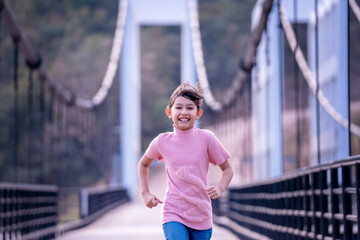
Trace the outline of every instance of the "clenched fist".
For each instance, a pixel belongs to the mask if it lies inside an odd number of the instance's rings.
[[[146,193],[148,194],[144,194],[143,197],[144,202],[147,207],[150,208],[156,207],[159,203],[162,204],[163,202],[157,198],[157,197],[150,193]]]
[[[223,193],[225,191],[218,186],[209,186],[204,189],[207,193],[212,199],[216,199],[220,197]]]

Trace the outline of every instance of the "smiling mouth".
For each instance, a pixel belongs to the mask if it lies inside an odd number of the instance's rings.
[[[179,118],[179,121],[182,122],[188,122],[191,120],[188,118]]]

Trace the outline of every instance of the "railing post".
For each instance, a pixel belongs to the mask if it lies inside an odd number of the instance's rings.
[[[274,184],[266,184],[266,194],[267,194],[265,207],[269,209],[273,209],[274,205],[273,207],[272,201],[273,202],[271,197],[268,197],[271,195],[273,187],[272,189],[272,185]],[[271,221],[272,217],[273,218],[271,214],[264,212],[265,216],[264,221],[267,222]],[[271,237],[273,235],[273,231],[270,229],[268,229],[267,232],[267,236]]]
[[[15,215],[14,214],[10,214],[9,219],[9,233],[10,239],[11,239],[15,238],[13,234],[14,234],[14,227],[16,224],[14,220],[15,219]],[[9,189],[9,201],[10,199],[9,207],[8,209],[10,213],[11,213],[15,212],[14,205],[14,189]]]
[[[285,185],[284,181],[280,181],[279,184],[279,191],[278,193],[282,194],[284,193]],[[285,198],[282,196],[279,201],[280,203],[279,207],[280,207],[281,210],[285,209]],[[284,215],[280,215],[279,217],[281,222],[280,226],[285,227],[286,223],[286,219]],[[284,239],[286,236],[286,234],[280,231],[279,232],[279,239]]]
[[[340,237],[340,229],[339,219],[338,221],[335,217],[335,214],[339,213],[339,195],[334,192],[338,187],[338,168],[333,168],[330,170],[331,176],[331,193],[330,191],[331,197],[331,202],[332,222],[332,235],[333,239],[339,239]]]
[[[88,191],[86,189],[82,189],[80,193],[80,198],[81,214],[81,218],[86,218],[84,217],[88,216],[89,212],[87,211],[89,211],[88,200],[89,200]]]
[[[4,190],[0,188],[0,199],[3,199],[0,202],[0,213],[4,213],[5,212],[5,208],[4,207],[5,203],[3,203],[4,195]],[[5,227],[4,219],[2,216],[0,219],[0,238],[3,239],[5,238],[4,233],[4,225]]]
[[[284,189],[283,193],[285,193],[284,198],[284,209],[287,210],[291,208],[290,202],[291,200],[290,196],[288,194],[290,190],[290,180],[286,179],[288,180],[283,181],[284,183]],[[285,216],[285,224],[284,224],[287,229],[285,233],[285,239],[290,240],[290,234],[289,229],[291,225],[291,216],[289,216],[287,212],[284,212]]]
[[[312,194],[313,204],[312,215],[313,219],[314,231],[315,236],[314,238],[316,239],[318,234],[320,233],[320,222],[316,215],[316,212],[320,211],[320,206],[319,202],[320,196],[318,196],[317,192],[316,194],[317,190],[320,190],[318,185],[319,179],[318,181],[319,175],[317,172],[313,172],[312,174],[311,172],[312,179],[311,183],[312,187]]]
[[[270,209],[275,209],[274,202],[273,204],[274,200],[270,197],[267,197],[267,203],[266,207]],[[267,192],[268,196],[271,196],[274,190],[274,184],[267,184],[267,189],[266,194]],[[270,214],[267,214],[266,217],[266,222],[267,222],[271,221],[272,217]],[[269,235],[267,235],[271,238],[273,238],[274,233],[275,232],[270,230],[268,231]]]
[[[355,166],[356,168],[356,192],[357,210],[357,229],[358,227],[357,235],[357,239],[360,240],[360,189],[359,191],[360,185],[360,164],[358,163],[357,162]]]
[[[294,211],[293,212],[290,217],[290,226],[294,231],[296,228],[296,222],[297,218],[295,216],[295,210],[297,210],[296,197],[295,195],[296,191],[296,178],[291,178],[293,179],[289,179],[289,191],[287,192],[290,192],[290,209]],[[291,239],[296,239],[296,236],[294,232],[292,232],[290,238]]]
[[[271,185],[273,185],[273,195],[275,195],[282,191],[280,191],[280,185],[280,184],[282,184],[278,182]],[[276,210],[280,210],[282,208],[281,204],[281,200],[277,199],[274,199],[273,202],[274,202],[274,206]],[[276,224],[277,225],[282,225],[283,218],[281,217],[277,217],[279,218],[275,218],[274,221]],[[272,238],[275,239],[280,239],[280,233],[277,231],[273,231],[272,230],[273,234]]]
[[[303,197],[301,195],[301,191],[303,190],[301,182],[302,178],[302,176],[298,176],[297,178],[296,176],[295,187],[295,191],[297,192],[296,203],[296,209],[298,213],[298,214],[295,218],[295,227],[299,232],[303,230],[303,219],[300,214],[300,213],[303,209],[302,201]],[[302,238],[299,236],[295,238],[300,240]]]
[[[327,185],[327,170],[322,170],[321,169],[319,178],[320,190],[321,190],[320,195],[320,206],[321,214],[320,225],[320,229],[322,236],[322,240],[328,233],[328,228],[327,230],[328,225],[328,221],[327,220],[324,216],[328,209],[328,198],[326,194],[324,194],[325,189],[326,191]]]
[[[14,208],[17,214],[15,214],[14,218],[15,224],[16,228],[15,226],[14,232],[16,239],[21,238],[21,233],[22,227],[18,227],[22,225],[21,222],[22,213],[21,215],[22,211],[23,212],[21,208],[21,190],[19,189],[15,189],[14,192],[14,200],[15,200],[14,204]]]
[[[305,238],[307,240],[309,232],[311,232],[311,225],[312,225],[311,221],[311,217],[308,216],[311,206],[310,196],[308,194],[308,190],[310,190],[310,174],[305,174],[303,177],[304,191],[305,195],[304,200],[305,218],[306,233]]]
[[[347,193],[346,192],[346,188],[350,187],[351,185],[351,174],[350,167],[348,166],[343,166],[341,167],[342,171],[342,197],[343,215],[344,235],[344,240],[351,240],[352,238],[352,226],[351,222],[346,219],[347,215],[351,214],[351,206],[352,208],[351,201],[351,196]]]
[[[3,196],[2,194],[3,201],[4,205],[3,203],[3,209],[2,207],[3,213],[7,212],[9,208],[8,205],[7,201],[8,191],[7,189],[3,189]],[[8,230],[9,220],[7,216],[6,218],[6,214],[2,219],[3,219],[3,239],[6,239],[7,234]]]

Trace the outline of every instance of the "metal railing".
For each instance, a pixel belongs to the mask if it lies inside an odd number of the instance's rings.
[[[241,187],[230,189],[227,200],[228,208],[219,209],[220,204],[214,202],[213,205],[215,217],[221,225],[226,225],[242,239],[254,239],[254,233],[258,239],[359,239],[358,231],[360,222],[360,197],[359,193],[360,181],[360,156],[355,156],[344,160],[305,169],[301,169],[291,174]],[[225,215],[228,222],[220,221]]]
[[[56,207],[57,203],[57,187],[54,186],[17,184],[7,183],[0,183],[0,239],[53,239],[57,222],[57,211]]]
[[[116,189],[112,189],[100,190],[95,189],[89,190],[87,194],[88,196],[88,216],[91,215],[95,214],[100,211],[109,206],[116,205],[123,203],[126,201],[129,201],[129,197],[125,188],[117,188]]]
[[[67,232],[77,228],[82,227],[92,222],[110,210],[130,200],[125,188],[103,189],[60,189],[55,186],[6,183],[0,183],[0,240],[20,239],[24,240],[29,239],[53,239]],[[67,221],[64,217],[60,223],[58,223],[60,215],[65,215],[64,211],[71,211],[72,216],[71,221]],[[77,204],[71,203],[70,209],[66,206],[69,199],[73,200]]]
[[[76,204],[81,208],[75,212],[79,213],[79,218],[75,220],[59,224],[57,228],[56,236],[60,236],[70,231],[87,225],[93,222],[107,212],[116,207],[129,201],[130,199],[126,189],[119,187],[120,188],[106,189],[79,189],[78,192],[79,200]],[[73,191],[66,191],[72,195],[73,195]]]

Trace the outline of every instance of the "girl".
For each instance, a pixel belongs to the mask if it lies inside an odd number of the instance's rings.
[[[203,113],[201,109],[203,97],[201,91],[186,82],[177,87],[171,96],[169,103],[165,111],[167,115],[173,122],[173,132],[169,132],[158,135],[150,144],[148,148],[138,164],[138,174],[141,193],[146,206],[150,208],[154,207],[163,202],[151,193],[149,187],[149,166],[156,158],[161,162],[165,163],[166,171],[168,180],[164,203],[162,210],[162,220],[163,228],[166,239],[175,240],[185,240],[192,239],[201,240],[210,239],[212,234],[212,211],[210,198],[215,199],[219,198],[229,185],[233,175],[233,170],[228,160],[231,156],[211,131],[199,129],[194,125],[195,121],[201,117]],[[207,176],[209,164],[218,165],[222,171],[222,176],[217,186],[207,186]]]

